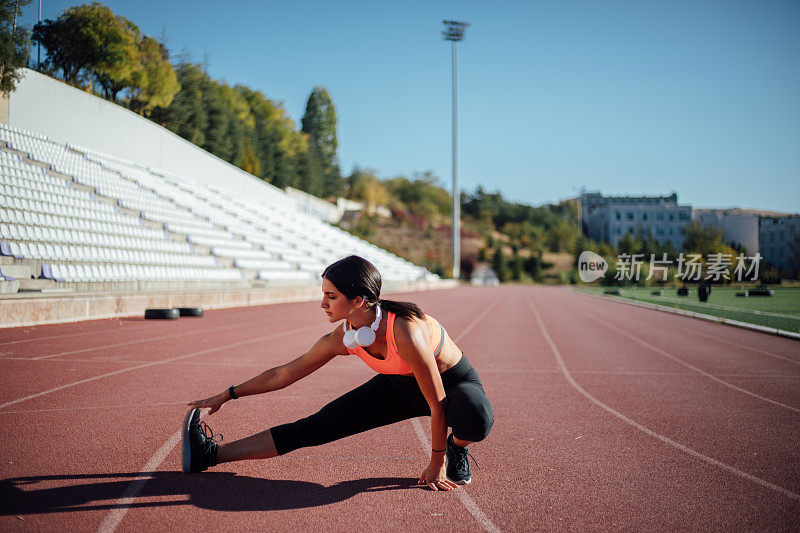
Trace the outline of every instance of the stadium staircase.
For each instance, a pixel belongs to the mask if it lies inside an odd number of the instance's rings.
[[[53,142],[45,136],[0,124],[0,293],[97,291],[128,292],[222,288],[234,289],[316,283],[325,265],[351,253],[366,257],[378,267],[385,281],[436,281],[439,276],[300,211],[284,193],[265,186],[262,198],[247,196],[166,171],[149,168],[80,146]]]

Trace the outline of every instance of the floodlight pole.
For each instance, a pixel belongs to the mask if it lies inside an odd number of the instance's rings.
[[[452,171],[453,211],[452,236],[453,266],[452,278],[458,280],[460,276],[460,193],[458,188],[457,169],[457,45],[464,37],[464,32],[469,23],[458,21],[442,20],[446,27],[442,33],[445,40],[452,41],[452,86],[453,94],[452,101],[453,105],[452,122]]]
[[[41,43],[37,41],[37,70],[41,72]],[[38,0],[38,21],[40,25],[42,20],[41,15],[41,0]]]

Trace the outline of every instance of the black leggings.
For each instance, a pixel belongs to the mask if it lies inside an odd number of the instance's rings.
[[[414,376],[407,376],[378,374],[367,382],[331,402],[315,414],[295,422],[272,427],[271,432],[278,454],[282,455],[299,448],[320,445],[372,429],[420,416],[430,416],[430,408]],[[448,427],[452,427],[454,436],[462,440],[477,442],[483,440],[490,432],[494,419],[492,407],[487,398],[477,373],[463,354],[461,360],[455,365],[441,374],[446,396],[443,404]]]

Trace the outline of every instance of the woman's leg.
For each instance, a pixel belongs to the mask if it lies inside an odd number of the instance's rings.
[[[466,447],[472,444],[477,441],[468,441],[460,439],[454,436],[453,441],[457,446],[462,447]]]
[[[494,423],[493,409],[480,383],[473,381],[464,381],[454,385],[446,390],[445,413],[448,425],[453,429],[453,440],[456,445],[462,447],[486,439]]]
[[[489,433],[494,421],[493,410],[487,398],[479,381],[463,381],[447,389],[445,408],[445,413],[448,424],[453,430],[447,442],[447,476],[450,480],[459,484],[469,484],[472,478],[469,467],[467,445],[483,440]]]
[[[420,406],[398,394],[391,377],[377,375],[362,385],[329,403],[316,413],[292,423],[276,426],[261,434],[253,436],[253,445],[263,457],[282,455],[299,448],[320,445],[372,429],[430,413],[420,412]],[[422,408],[428,408],[425,403]]]
[[[219,445],[217,453],[217,464],[227,462],[255,459],[264,459],[278,456],[270,429],[260,433],[232,442]]]

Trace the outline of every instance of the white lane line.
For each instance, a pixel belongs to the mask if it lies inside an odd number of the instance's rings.
[[[485,531],[492,532],[499,532],[500,530],[485,514],[469,496],[464,489],[456,489],[454,492],[468,511],[478,522]],[[416,418],[411,420],[412,425],[422,447],[424,453],[431,449],[431,445],[424,432],[419,419]],[[460,340],[477,324],[490,312],[499,301],[497,298],[454,339],[456,343]]]
[[[690,369],[695,372],[734,390],[751,396],[761,400],[784,408],[795,412],[800,413],[800,409],[791,406],[768,398],[734,385],[715,376],[685,361],[680,358],[641,339],[604,321],[573,309],[573,312],[595,322],[596,322],[613,331],[673,361]]]
[[[59,363],[63,364],[82,363],[102,364],[106,365],[113,364],[137,364],[146,363],[146,361],[135,359],[113,359],[93,358],[91,359],[46,359],[41,361],[45,363]],[[246,367],[251,366],[260,367],[264,365],[263,361],[249,360],[244,360],[240,362],[223,362],[219,363],[213,362],[193,361],[189,361],[174,363],[178,365],[203,366],[217,366],[232,367],[239,366]],[[31,358],[9,357],[0,357],[0,361],[31,361]]]
[[[83,406],[77,406],[56,408],[38,409],[24,409],[5,411],[0,411],[0,415],[23,414],[71,411],[96,410],[127,409],[126,410],[139,408],[176,406],[174,405],[186,406],[187,401],[179,401],[175,402],[152,403],[136,404],[105,405]],[[279,400],[289,400],[315,398],[329,398],[329,393],[316,393],[318,394],[304,393],[306,394],[290,395],[292,394],[270,396],[270,401]],[[348,373],[352,371],[347,370]]]
[[[469,496],[464,488],[461,487],[453,491],[468,511],[476,520],[486,532],[498,533],[501,531],[488,517]],[[423,449],[423,451],[427,453],[431,446],[424,432],[421,424],[417,418],[410,420]]]
[[[177,402],[152,403],[138,404],[114,405],[80,406],[42,409],[33,409],[23,410],[25,409],[6,411],[0,411],[0,415],[13,414],[36,413],[70,411],[93,410],[118,409],[133,409],[151,407],[155,407],[181,405],[187,405],[185,401]]]
[[[571,386],[592,403],[642,432],[683,452],[732,474],[745,479],[781,494],[791,499],[800,500],[800,495],[735,468],[703,454],[661,435],[638,423],[600,401],[595,398],[581,387],[572,377],[564,363],[561,354],[549,335],[538,311],[532,300],[532,296],[528,293],[526,299],[531,310],[534,314],[544,336],[555,356],[563,374]]]
[[[30,358],[30,360],[42,360],[60,356],[101,350],[106,349],[132,345],[160,340],[179,338],[194,335],[211,333],[245,327],[254,324],[259,324],[263,323],[263,319],[246,322],[241,322],[236,324],[204,329],[201,329],[152,337],[136,339],[129,341],[99,346],[95,346],[87,348],[63,352]]]
[[[501,299],[498,298],[485,308],[485,310],[468,325],[453,341],[456,343],[465,337],[467,333],[485,317],[496,305]]]
[[[730,341],[721,337],[711,334],[706,331],[702,331],[691,328],[686,328],[684,324],[680,327],[671,325],[667,322],[663,323],[645,318],[643,320],[653,324],[679,331],[682,333],[688,332],[706,339],[710,339],[742,349],[743,348],[754,352],[759,353],[775,358],[786,361],[793,364],[800,365],[800,360],[794,359],[780,355],[758,348]],[[595,299],[615,304],[628,305],[623,301],[610,300],[603,298],[599,298],[595,295],[585,293],[581,291],[574,291],[574,294],[585,296],[589,296]],[[659,311],[657,308],[653,310]],[[649,315],[644,316],[649,317]]]
[[[102,329],[66,334],[53,335],[49,336],[0,342],[0,345],[18,344],[23,343],[41,341],[46,341],[54,339],[81,336],[86,336],[99,333],[106,335],[109,333],[108,328],[104,328]],[[132,326],[119,331],[122,332],[134,331],[151,327],[150,325],[144,324],[142,325]]]
[[[181,430],[178,430],[163,444],[140,470],[141,477],[130,483],[123,494],[114,504],[116,508],[110,511],[105,517],[98,529],[98,532],[107,533],[113,532],[122,520],[130,507],[132,505],[146,483],[151,478],[148,474],[152,474],[161,464],[181,440]]]
[[[143,364],[99,375],[56,387],[7,402],[0,405],[0,409],[19,403],[78,385],[139,369],[163,364],[210,353],[276,338],[315,329],[319,329],[319,326],[307,326],[256,338],[237,342],[166,359]]]

